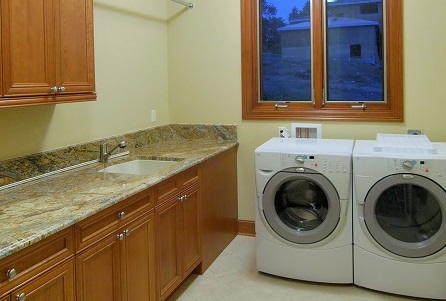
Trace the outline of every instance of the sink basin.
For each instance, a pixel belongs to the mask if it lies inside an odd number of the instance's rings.
[[[130,174],[139,175],[150,175],[167,168],[179,162],[177,160],[173,161],[155,160],[144,160],[138,159],[110,166],[99,171],[99,172],[112,173]]]

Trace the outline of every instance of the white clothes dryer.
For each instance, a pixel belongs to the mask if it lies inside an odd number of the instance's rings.
[[[398,148],[382,150],[376,147],[377,141],[356,141],[353,153],[353,201],[354,283],[359,286],[386,292],[423,298],[446,299],[446,190],[446,143],[432,143],[435,152],[423,152],[423,149]]]
[[[288,278],[327,283],[352,283],[353,279],[351,193],[351,158],[354,140],[314,139],[272,138],[255,150],[256,186],[256,255],[257,267],[259,271]]]

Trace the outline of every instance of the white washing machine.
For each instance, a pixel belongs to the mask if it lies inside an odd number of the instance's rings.
[[[351,158],[354,140],[314,139],[272,138],[255,150],[256,186],[256,258],[258,271],[289,278],[310,281],[330,283],[353,283],[351,191]]]
[[[446,143],[432,143],[434,152],[426,151],[411,144],[406,147],[399,147],[384,149],[377,147],[377,141],[356,141],[353,153],[353,199],[354,283],[359,286],[386,292],[423,298],[446,299],[446,178]]]

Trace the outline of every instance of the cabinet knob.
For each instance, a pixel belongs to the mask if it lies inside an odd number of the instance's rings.
[[[124,234],[122,233],[117,235],[118,240],[123,240],[124,238]]]
[[[63,86],[59,86],[61,87],[58,87],[57,91],[60,92],[65,92],[66,90],[67,89]]]
[[[19,301],[25,301],[26,299],[26,295],[25,293],[21,293],[21,294],[16,295],[16,300]]]
[[[50,88],[51,93],[55,94],[56,93],[58,92],[58,87],[56,86],[54,86]]]
[[[12,279],[16,277],[17,273],[17,272],[13,267],[11,270],[10,268],[7,272],[7,275],[8,279]]]
[[[129,236],[130,234],[130,230],[127,229],[123,231],[123,233],[125,236]]]
[[[119,219],[121,220],[125,218],[125,212],[123,211],[121,212],[119,212],[118,215]]]

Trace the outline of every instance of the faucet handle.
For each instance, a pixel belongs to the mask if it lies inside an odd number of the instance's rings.
[[[100,144],[100,154],[99,158],[100,162],[105,162],[105,159],[107,155],[108,143],[105,142]]]

